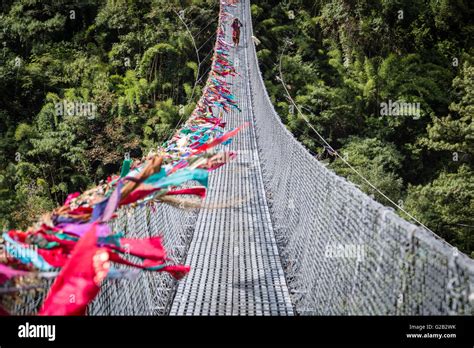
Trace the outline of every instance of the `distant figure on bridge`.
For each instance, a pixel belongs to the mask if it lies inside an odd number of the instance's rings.
[[[232,38],[233,40],[234,46],[238,46],[240,41],[240,29],[243,25],[238,18],[235,18],[231,26],[232,26],[233,32]]]

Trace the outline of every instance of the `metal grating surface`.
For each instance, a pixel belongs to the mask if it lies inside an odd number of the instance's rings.
[[[226,149],[238,152],[237,159],[211,174],[208,194],[205,203],[219,208],[201,208],[186,262],[191,268],[191,272],[179,285],[171,310],[171,315],[292,315],[293,311],[274,235],[264,190],[262,176],[253,126],[253,113],[248,75],[246,48],[248,41],[245,32],[248,28],[244,26],[242,30],[241,47],[231,50],[231,58],[241,75],[227,80],[233,84],[232,89],[243,112],[234,111],[224,116],[229,130],[250,121],[250,126],[239,133]],[[233,14],[243,18],[242,5],[229,11]],[[227,30],[227,41],[231,43],[230,30]]]

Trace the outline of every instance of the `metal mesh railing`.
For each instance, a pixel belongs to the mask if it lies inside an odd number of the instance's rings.
[[[148,272],[142,271],[137,273],[133,279],[121,279],[104,281],[98,296],[89,306],[88,315],[164,315],[168,313],[176,290],[177,282],[167,273]],[[144,238],[154,236],[163,236],[163,241],[169,257],[179,263],[183,263],[190,243],[196,219],[198,214],[198,210],[185,210],[160,203],[152,203],[133,208],[129,207],[123,208],[119,211],[119,217],[112,223],[114,232],[120,232],[129,238]],[[35,314],[42,303],[53,281],[45,281],[40,289],[25,291],[19,295],[11,312],[16,315],[28,315]],[[114,266],[120,268],[127,268],[127,266]]]
[[[89,307],[88,315],[164,315],[168,313],[176,290],[177,282],[169,274],[152,272],[139,272],[136,279],[107,280],[102,286],[100,294]],[[163,236],[163,241],[169,257],[179,263],[184,261],[197,216],[197,210],[185,210],[159,203],[154,203],[150,205],[144,205],[140,207],[122,209],[120,218],[115,222],[114,231],[125,231],[126,237],[143,238],[154,236]]]
[[[293,303],[298,314],[336,315],[371,314],[417,315],[454,314],[474,314],[474,261],[450,246],[435,235],[402,219],[392,210],[376,202],[343,178],[336,175],[313,157],[292,135],[281,122],[267,94],[258,64],[255,48],[250,37],[252,30],[248,30],[248,46],[249,77],[251,85],[257,141],[264,174],[265,186],[271,209],[272,218]],[[252,26],[249,4],[245,1],[245,25]]]

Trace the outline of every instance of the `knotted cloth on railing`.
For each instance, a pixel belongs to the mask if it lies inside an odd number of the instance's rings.
[[[55,279],[38,314],[47,315],[79,315],[85,313],[88,305],[97,296],[104,279],[121,280],[142,277],[139,288],[124,287],[123,291],[116,288],[103,299],[98,299],[90,309],[89,313],[151,314],[165,310],[172,293],[172,283],[166,281],[159,286],[152,286],[156,279],[138,271],[167,272],[178,280],[189,271],[189,267],[175,264],[172,259],[182,259],[185,250],[180,250],[176,256],[176,248],[185,249],[187,236],[183,234],[183,223],[186,213],[178,213],[167,206],[173,224],[179,228],[164,229],[165,237],[169,234],[176,244],[172,245],[172,255],[167,254],[161,237],[157,237],[157,224],[165,219],[156,219],[156,211],[168,205],[199,207],[199,201],[180,198],[185,195],[204,198],[208,181],[208,172],[218,168],[234,157],[234,153],[221,153],[213,154],[207,151],[218,145],[228,143],[241,127],[225,132],[221,112],[238,107],[228,85],[223,78],[229,75],[235,75],[233,64],[228,58],[228,44],[224,40],[224,25],[229,17],[226,11],[227,1],[222,1],[211,69],[203,94],[189,119],[163,146],[140,161],[125,160],[120,175],[108,178],[107,182],[83,193],[70,194],[63,206],[42,217],[40,221],[26,232],[11,230],[2,235],[9,255],[0,269],[0,284],[6,282],[11,286],[8,290],[15,295],[23,290],[36,287],[15,279],[26,277],[33,283],[47,279]],[[31,313],[39,305],[28,295],[22,309],[21,302],[13,309],[13,313]],[[161,295],[166,298],[165,302],[155,299]],[[194,182],[198,182],[200,186],[189,186]],[[107,282],[104,287],[108,293]],[[128,219],[125,225],[124,216]]]
[[[293,303],[297,312],[301,314],[333,315],[356,314],[388,314],[397,315],[474,314],[474,261],[450,246],[431,232],[409,223],[398,216],[390,209],[379,204],[343,178],[336,175],[315,159],[292,135],[283,125],[268,96],[260,71],[254,45],[248,46],[249,76],[251,86],[257,141],[263,168],[266,192],[271,206],[271,214]],[[249,2],[245,1],[245,11],[244,24],[252,25]],[[248,30],[248,42],[252,43],[252,30]]]

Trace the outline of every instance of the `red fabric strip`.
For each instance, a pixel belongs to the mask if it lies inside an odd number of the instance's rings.
[[[166,196],[167,195],[196,195],[202,197],[200,198],[204,198],[206,195],[206,188],[204,187],[195,187],[193,188],[189,188],[171,191],[167,192]]]
[[[135,256],[142,258],[147,259],[154,261],[164,262],[166,258],[166,253],[165,249],[162,244],[162,237],[150,237],[152,238],[138,239],[121,238],[120,243],[121,247],[107,245],[105,246],[114,250],[118,250],[124,253],[128,253]]]
[[[73,251],[71,257],[59,274],[52,286],[38,315],[84,315],[88,304],[95,298],[99,291],[99,284],[105,277],[108,271],[108,254],[106,250],[97,247],[96,224],[78,241],[76,246]]]
[[[125,205],[127,205],[135,202],[146,197],[152,193],[157,191],[161,189],[159,188],[155,188],[148,186],[144,185],[140,185],[126,197],[121,201],[120,202],[120,206]]]
[[[192,155],[196,155],[206,151],[211,148],[216,146],[224,142],[230,138],[234,136],[242,129],[246,127],[249,123],[247,122],[243,125],[233,130],[228,132],[220,137],[216,139],[215,139],[209,143],[203,145],[197,148],[197,151]]]

